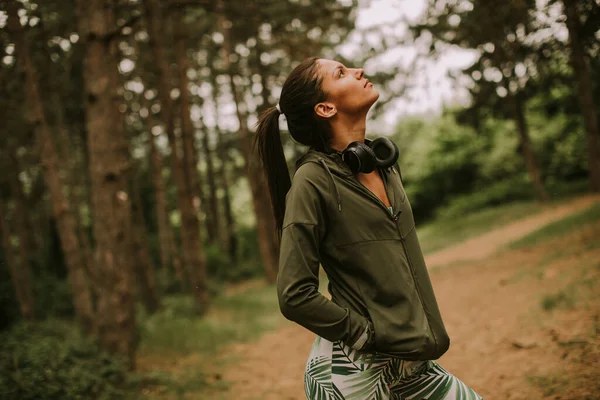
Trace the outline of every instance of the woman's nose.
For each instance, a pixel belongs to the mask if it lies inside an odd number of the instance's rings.
[[[356,74],[357,79],[362,79],[362,78],[364,75],[364,69],[362,68],[357,68],[356,71],[355,76]]]

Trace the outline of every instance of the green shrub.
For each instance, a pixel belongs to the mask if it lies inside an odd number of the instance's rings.
[[[179,280],[173,268],[168,268],[162,269],[155,270],[155,276],[156,282],[159,292],[166,295],[169,294],[178,294],[183,292],[182,284]]]
[[[457,125],[451,112],[433,120],[419,122],[409,119],[400,124],[392,138],[398,144],[400,151],[399,163],[406,188],[416,219],[423,219],[431,216],[434,210],[446,201],[449,197],[470,191],[475,183],[479,167],[478,155],[482,152],[483,141],[471,128]]]
[[[534,198],[533,188],[526,175],[521,174],[509,179],[503,180],[485,187],[480,190],[476,190],[468,194],[452,198],[447,205],[437,211],[437,216],[445,219],[459,216],[486,208],[490,207],[522,200],[529,200]]]
[[[33,281],[34,287],[34,294],[36,310],[37,315],[44,317],[69,317],[74,316],[74,310],[72,294],[69,282],[64,278],[60,279],[50,274],[46,273],[36,277]]]
[[[215,281],[215,283],[224,282],[238,282],[264,274],[264,270],[262,264],[257,239],[257,234],[255,226],[251,228],[243,227],[238,230],[237,236],[238,240],[237,256],[237,260],[231,261],[228,254],[217,246],[213,245],[205,247],[207,275],[209,279]]]
[[[122,360],[103,351],[89,339],[83,338],[72,325],[57,320],[50,320],[42,323],[24,323],[16,325],[10,330],[0,334],[0,398],[8,400],[16,399],[27,400],[115,399],[125,398],[126,367]]]
[[[214,245],[210,245],[205,248],[206,262],[206,267],[207,275],[211,278],[221,281],[227,280],[228,276],[231,272],[231,270],[235,267],[230,261],[224,251],[221,250],[218,246]]]
[[[0,330],[5,329],[17,321],[20,317],[19,306],[11,279],[8,263],[5,260],[2,247],[0,245],[0,315],[4,316],[0,320]]]

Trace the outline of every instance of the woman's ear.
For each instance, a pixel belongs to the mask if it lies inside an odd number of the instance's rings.
[[[323,102],[316,104],[314,108],[316,114],[321,117],[326,118],[330,118],[334,116],[337,112],[337,110],[334,104],[327,102]]]

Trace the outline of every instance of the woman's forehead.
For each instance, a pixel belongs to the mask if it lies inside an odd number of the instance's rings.
[[[317,60],[317,64],[320,72],[323,74],[331,73],[332,72],[339,67],[344,67],[344,66],[341,62],[334,60],[326,59],[322,59],[322,58]]]

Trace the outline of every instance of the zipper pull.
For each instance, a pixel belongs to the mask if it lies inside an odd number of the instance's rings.
[[[394,166],[391,167],[393,173],[396,174],[396,170]]]

